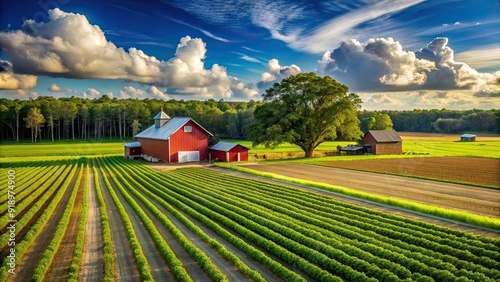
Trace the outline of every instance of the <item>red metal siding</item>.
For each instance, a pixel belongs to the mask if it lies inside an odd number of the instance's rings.
[[[240,153],[240,161],[248,161],[248,149],[239,145],[238,145],[227,151],[229,152],[215,150],[211,150],[212,157],[212,161],[213,160],[217,158],[219,161],[226,162],[237,162],[238,160],[238,153]],[[230,156],[227,160],[226,156]]]
[[[222,162],[226,162],[226,152],[222,151],[215,150],[211,150],[211,157],[212,161],[217,160]]]
[[[155,157],[163,161],[164,162],[168,162],[168,141],[166,140],[161,140],[142,138],[137,138],[137,142],[138,141],[141,143],[142,147],[142,153],[151,156]]]
[[[190,120],[175,132],[170,138],[170,162],[178,162],[178,151],[199,151],[200,161],[208,160],[208,133],[197,125],[197,124]],[[192,126],[192,132],[184,132],[184,126]]]

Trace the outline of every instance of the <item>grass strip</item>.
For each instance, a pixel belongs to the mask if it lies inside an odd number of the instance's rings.
[[[359,191],[343,187],[331,185],[323,183],[311,181],[288,177],[272,173],[262,172],[247,168],[233,165],[226,165],[217,163],[216,166],[233,170],[263,177],[285,181],[298,184],[322,189],[347,195],[368,200],[412,210],[438,216],[450,219],[472,224],[497,230],[500,230],[500,218],[496,218],[480,215],[458,210],[450,209],[429,205],[407,200],[391,197],[387,197]]]
[[[69,200],[67,204],[62,217],[57,226],[54,236],[42,255],[42,257],[38,263],[35,269],[32,277],[32,281],[43,281],[48,269],[52,263],[54,257],[66,232],[66,230],[70,220],[72,212],[78,192],[83,173],[83,169],[84,165],[81,164],[76,181],[73,187],[69,187],[66,189],[73,189]]]

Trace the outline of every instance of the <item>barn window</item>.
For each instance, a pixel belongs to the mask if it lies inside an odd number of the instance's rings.
[[[192,132],[192,126],[184,126],[184,132]]]

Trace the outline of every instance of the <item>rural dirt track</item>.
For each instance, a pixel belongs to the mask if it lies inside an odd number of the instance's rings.
[[[364,202],[355,200],[340,196],[319,192],[316,190],[304,188],[303,186],[288,183],[286,184],[280,181],[264,177],[261,177],[244,173],[216,167],[210,167],[210,169],[242,177],[260,180],[294,188],[322,194],[336,199],[341,201],[382,211],[395,214],[409,218],[419,220],[464,231],[470,232],[494,238],[500,239],[500,234],[486,231],[449,222],[422,216],[414,214],[415,213],[401,211]],[[291,177],[300,178],[298,174],[294,173]],[[253,165],[248,168],[256,169],[258,165]],[[319,181],[323,178],[317,178],[313,181]],[[265,166],[264,164],[259,166]]]
[[[103,281],[103,271],[104,273],[102,251],[103,246],[102,237],[102,226],[100,218],[99,204],[95,189],[93,169],[89,169],[88,181],[89,185],[88,190],[88,202],[87,217],[84,246],[83,251],[82,266],[79,275],[79,279],[82,281]]]
[[[7,281],[21,281],[19,282],[31,281],[32,276],[35,269],[42,256],[44,251],[51,241],[54,236],[58,224],[63,215],[65,209],[71,195],[72,188],[76,180],[77,174],[74,174],[68,188],[64,193],[59,203],[53,212],[50,219],[26,253],[22,259],[16,267],[16,275],[12,275]]]
[[[103,177],[99,170],[98,171],[99,184],[101,188],[106,205],[107,213],[109,221],[115,259],[115,277],[116,281],[139,281],[140,279],[139,273],[134,260],[134,256],[130,247],[121,218],[106,188],[102,177]]]
[[[290,177],[322,182],[367,192],[417,201],[423,203],[440,206],[448,208],[460,209],[472,212],[496,217],[500,216],[500,190],[490,189],[471,186],[419,179],[383,174],[372,173],[312,165],[302,164],[272,164],[268,165],[256,165],[249,167],[256,170],[270,172]]]

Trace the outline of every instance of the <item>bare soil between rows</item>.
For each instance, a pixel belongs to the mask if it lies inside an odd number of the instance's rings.
[[[414,158],[392,159],[366,160],[347,161],[337,162],[322,162],[321,164],[337,168],[343,168],[384,173],[406,175],[459,182],[500,187],[500,159],[477,158],[471,157],[433,157],[431,158]]]
[[[466,185],[456,184],[398,176],[320,166],[304,164],[290,164],[251,165],[251,168],[260,171],[274,173],[285,176],[330,184],[354,189],[370,193],[406,199],[432,205],[462,210],[475,213],[496,217],[500,217],[500,190],[484,188]]]

